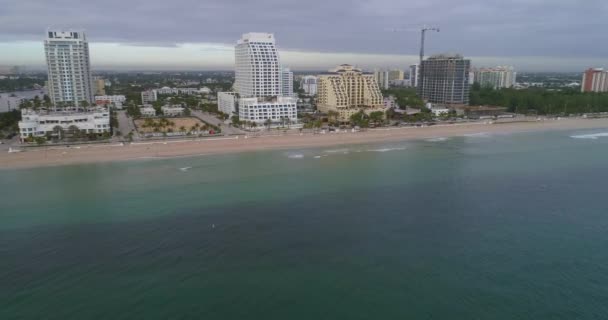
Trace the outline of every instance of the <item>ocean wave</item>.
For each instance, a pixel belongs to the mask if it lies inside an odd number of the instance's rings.
[[[183,167],[179,169],[180,171],[185,172],[193,168],[191,167]]]
[[[446,141],[449,139],[445,137],[437,137],[435,138],[431,138],[426,140],[426,141],[431,142],[441,142]]]
[[[571,138],[578,139],[589,139],[596,140],[601,137],[608,137],[608,132],[605,132],[601,133],[590,134],[580,135],[576,135],[570,136]]]
[[[393,151],[405,150],[407,148],[403,147],[395,147],[393,148],[388,148],[372,149],[366,150],[369,152],[379,152],[381,153]]]
[[[345,153],[345,154],[349,152],[349,149],[344,148],[342,149],[338,149],[328,150],[322,151],[325,153]]]
[[[293,153],[291,154],[287,154],[287,157],[290,159],[303,159],[304,157],[304,155],[299,153]]]

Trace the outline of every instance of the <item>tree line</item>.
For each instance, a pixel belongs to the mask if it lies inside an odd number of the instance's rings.
[[[481,87],[477,84],[472,86],[470,93],[470,105],[477,105],[498,106],[506,108],[508,112],[524,114],[561,115],[604,112],[608,112],[608,93],[583,93],[578,90],[573,89],[551,90],[539,88],[532,88],[519,90],[513,89],[502,89],[496,90],[491,88]]]

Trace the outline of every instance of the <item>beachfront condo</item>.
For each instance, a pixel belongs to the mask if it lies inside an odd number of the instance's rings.
[[[46,59],[48,70],[48,93],[54,105],[67,105],[80,106],[84,100],[89,104],[93,104],[93,82],[90,68],[89,49],[85,33],[80,31],[65,31],[48,29],[44,43]]]
[[[343,123],[350,122],[350,117],[354,114],[363,111],[367,114],[377,111],[385,112],[383,97],[377,82],[376,77],[372,74],[363,73],[361,69],[356,68],[350,65],[345,64],[338,67],[327,74],[320,75],[318,78],[317,107],[322,112],[327,113],[331,111],[338,113],[338,121]]]
[[[225,113],[232,111],[238,115],[241,121],[249,121],[259,123],[265,123],[269,120],[275,123],[283,123],[287,120],[292,123],[297,122],[297,99],[293,98],[293,74],[290,70],[281,68],[280,59],[273,34],[265,33],[246,33],[238,40],[235,50],[235,76],[234,93],[218,93],[218,107]]]

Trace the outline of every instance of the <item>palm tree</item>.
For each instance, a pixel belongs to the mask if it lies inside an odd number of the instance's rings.
[[[67,130],[67,134],[72,138],[77,138],[80,136],[80,132],[79,128],[75,125],[70,125]]]
[[[327,113],[329,119],[328,119],[331,124],[335,124],[337,121],[339,114],[337,111],[331,110]]]
[[[57,134],[58,138],[58,140],[61,140],[62,138],[63,132],[63,128],[60,126],[55,126],[53,129],[53,133]]]
[[[43,105],[47,110],[51,108],[52,104],[52,102],[50,100],[44,99]]]
[[[269,118],[267,119],[266,119],[265,124],[267,127],[269,131],[270,129],[270,125],[271,127],[272,122],[270,118]]]
[[[42,103],[42,102],[39,97],[40,96],[36,95],[33,100],[34,109],[36,109],[36,110],[40,108]]]
[[[90,105],[88,101],[84,100],[83,100],[78,103],[78,104],[86,110]]]
[[[185,132],[186,130],[185,126],[181,125],[183,126],[179,126],[181,127],[179,128],[181,132]]]

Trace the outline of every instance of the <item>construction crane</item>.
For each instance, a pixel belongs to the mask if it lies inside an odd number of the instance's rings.
[[[422,64],[424,56],[425,36],[427,31],[433,31],[440,32],[440,30],[439,28],[431,27],[424,26],[421,30],[421,38],[420,57],[420,66],[422,66]]]
[[[423,70],[424,49],[426,32],[429,31],[434,31],[439,32],[440,30],[439,28],[423,26],[421,30],[421,39],[420,54],[420,58],[418,68],[418,74],[419,74],[417,82],[417,86],[420,94],[423,87],[424,78],[422,68]]]

